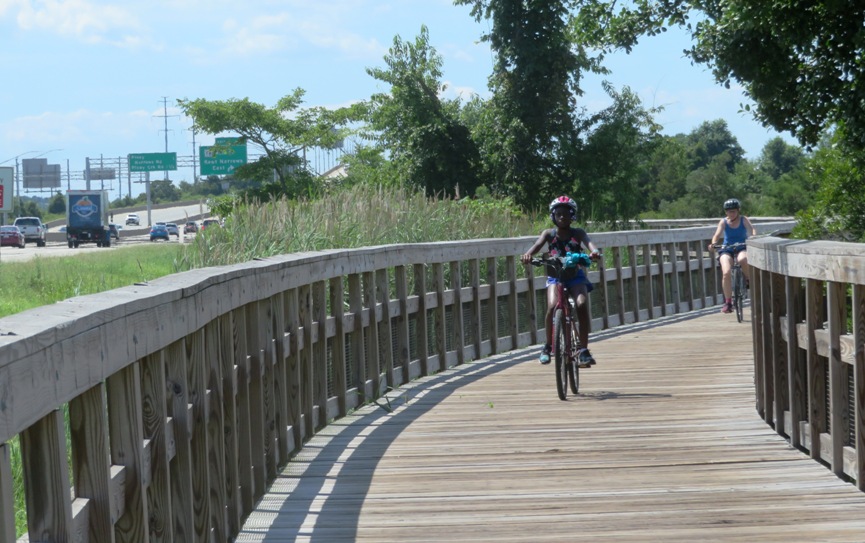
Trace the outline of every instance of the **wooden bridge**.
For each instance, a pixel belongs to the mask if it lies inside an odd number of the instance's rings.
[[[553,368],[538,364],[536,347],[469,363],[411,383],[379,404],[363,408],[336,422],[306,444],[303,451],[277,479],[246,522],[237,542],[323,541],[418,542],[466,541],[753,542],[862,541],[865,534],[865,494],[794,448],[762,420],[755,409],[750,319],[742,324],[715,309],[600,333],[592,347],[599,365],[581,372],[581,394],[562,403],[556,395]]]
[[[592,237],[606,251],[602,266],[591,273],[595,368],[582,371],[582,395],[564,403],[556,398],[551,370],[534,361],[544,307],[543,280],[515,260],[534,238],[443,243],[292,255],[228,267],[189,272],[0,319],[0,543],[16,541],[15,519],[24,516],[29,541],[485,541],[662,540],[781,541],[862,541],[865,506],[865,295],[865,252],[859,245],[807,243],[768,238],[751,241],[753,318],[742,324],[717,312],[721,279],[706,248],[713,226],[674,230],[603,233]]]

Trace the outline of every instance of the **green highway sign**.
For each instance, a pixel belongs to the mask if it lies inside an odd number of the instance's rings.
[[[143,172],[177,170],[177,156],[175,152],[169,153],[140,153],[128,155],[129,169],[132,172]]]
[[[204,146],[200,147],[200,175],[204,176],[211,175],[225,175],[233,173],[236,167],[243,165],[247,163],[247,149],[245,143],[236,145],[237,138],[216,138],[216,146]]]

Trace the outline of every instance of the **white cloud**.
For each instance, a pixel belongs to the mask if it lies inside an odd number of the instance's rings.
[[[136,15],[124,8],[112,5],[100,5],[84,0],[57,0],[35,1],[7,0],[4,5],[0,4],[0,15],[5,10],[17,10],[16,22],[21,29],[27,31],[37,30],[51,33],[64,37],[74,38],[87,43],[105,43],[123,47],[138,47],[148,42],[147,38],[142,35],[143,29]]]

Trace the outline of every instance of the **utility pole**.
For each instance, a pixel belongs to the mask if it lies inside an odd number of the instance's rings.
[[[168,153],[168,132],[167,121],[169,117],[181,117],[178,115],[168,115],[167,110],[167,97],[162,97],[163,109],[164,112],[162,116],[156,116],[163,118],[164,124],[164,128],[163,130],[164,134],[165,152]],[[169,179],[168,171],[164,171],[164,179],[167,180]]]

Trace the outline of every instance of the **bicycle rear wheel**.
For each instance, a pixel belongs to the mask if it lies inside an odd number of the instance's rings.
[[[557,309],[554,315],[553,323],[554,345],[554,353],[557,393],[560,399],[564,401],[567,397],[567,386],[568,386],[566,374],[567,370],[567,361],[566,346],[565,342],[569,339],[566,335],[564,316],[562,309]]]
[[[579,391],[579,367],[577,359],[577,354],[579,351],[580,345],[579,336],[577,328],[577,323],[576,319],[571,319],[571,324],[570,328],[571,334],[571,352],[568,361],[568,378],[571,391],[575,396]]]
[[[737,266],[732,269],[733,277],[732,275],[733,285],[733,302],[738,322],[743,322],[743,313],[744,283],[744,277],[740,267]]]

